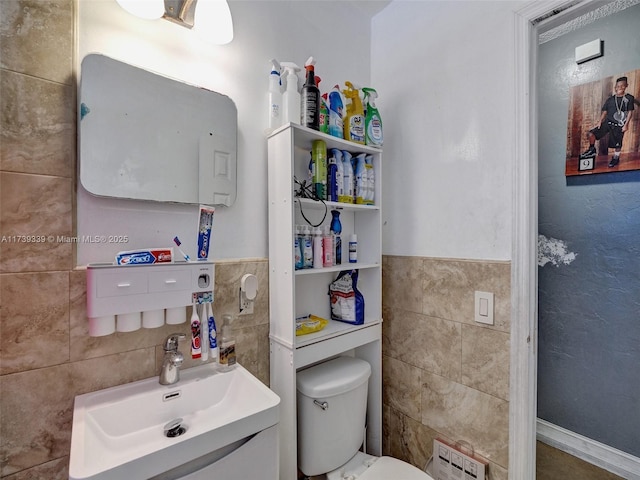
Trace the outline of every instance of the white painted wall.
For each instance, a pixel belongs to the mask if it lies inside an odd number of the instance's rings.
[[[522,7],[525,2],[481,1],[394,1],[372,20],[372,83],[378,90],[384,128],[383,205],[383,253],[397,255],[503,260],[511,260],[512,168],[514,161],[514,81],[513,12]]]
[[[336,83],[343,84],[346,79],[365,85],[370,81],[370,18],[359,2],[291,1],[229,1],[235,28],[235,39],[226,46],[214,46],[203,43],[191,31],[162,20],[147,21],[131,16],[119,7],[115,0],[80,0],[79,5],[79,63],[87,53],[100,53],[127,63],[227,95],[234,101],[238,110],[238,194],[236,203],[230,208],[220,207],[216,209],[211,259],[268,257],[267,228],[267,163],[264,130],[266,126],[266,95],[271,58],[294,61],[301,66],[311,54],[317,59],[316,72],[322,79],[321,90],[326,91]],[[128,244],[78,244],[78,263],[111,262],[117,251],[134,248],[170,246],[175,235],[180,237],[188,254],[195,255],[197,206],[187,206],[95,198],[78,186],[78,235],[129,235]]]
[[[527,2],[479,1],[394,1],[371,21],[355,1],[230,1],[236,39],[227,46],[211,46],[200,42],[191,32],[163,20],[145,21],[128,15],[112,0],[80,1],[79,58],[91,52],[100,52],[117,59],[229,95],[238,107],[238,197],[235,206],[217,209],[211,258],[267,257],[266,145],[263,131],[266,125],[266,92],[270,57],[303,63],[310,54],[317,58],[317,72],[323,79],[321,91],[348,80],[376,86],[385,130],[383,181],[383,246],[385,254],[497,260],[511,259],[512,167],[514,160],[514,87],[513,12]],[[131,239],[127,245],[79,244],[78,264],[112,260],[113,254],[123,249],[168,245],[177,234],[186,246],[195,245],[196,207],[98,199],[78,189],[78,235],[127,234]]]

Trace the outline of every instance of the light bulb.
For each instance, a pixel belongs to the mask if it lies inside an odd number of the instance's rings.
[[[226,0],[198,0],[196,7],[194,25],[193,30],[202,38],[208,42],[220,45],[229,43],[233,38],[233,24],[230,9]]]
[[[147,19],[157,19],[162,17],[165,11],[164,0],[116,0],[121,7],[128,12],[140,18]]]

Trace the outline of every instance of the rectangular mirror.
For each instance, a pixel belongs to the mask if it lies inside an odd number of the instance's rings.
[[[194,204],[233,205],[236,196],[237,114],[236,106],[229,97],[140,69],[99,54],[89,54],[82,60],[81,71],[79,121],[80,182],[87,191],[97,196]]]

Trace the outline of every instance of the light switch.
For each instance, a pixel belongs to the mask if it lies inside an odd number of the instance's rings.
[[[491,325],[494,325],[494,294],[491,292],[487,292],[475,291],[475,322]]]

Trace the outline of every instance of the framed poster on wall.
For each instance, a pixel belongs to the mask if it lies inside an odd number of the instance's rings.
[[[611,76],[592,82],[575,86],[570,89],[567,134],[567,145],[565,175],[568,176],[634,170],[640,170],[640,68],[632,71]]]

